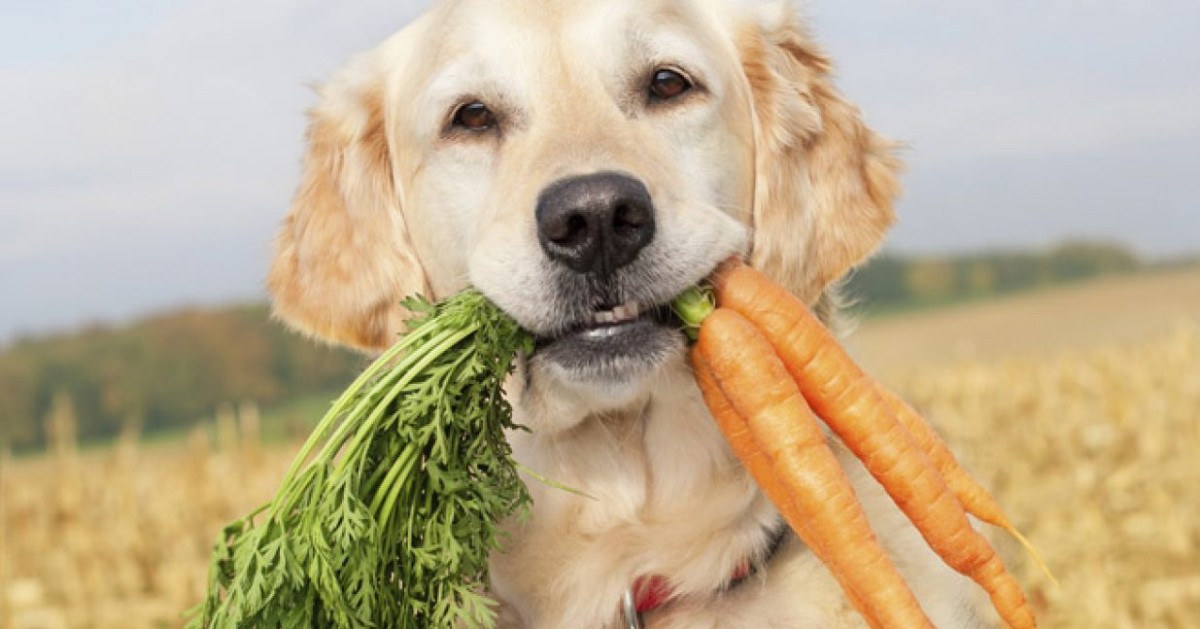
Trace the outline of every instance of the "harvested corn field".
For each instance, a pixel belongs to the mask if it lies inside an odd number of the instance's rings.
[[[1024,533],[1035,542],[1062,583],[1054,588],[1011,542],[1007,549],[1039,608],[1043,627],[1096,628],[1195,627],[1200,620],[1200,484],[1200,330],[1196,326],[1182,324],[1173,332],[1145,343],[1064,354],[1050,359],[1012,360],[993,364],[977,363],[917,371],[896,384],[946,432],[948,440],[994,492]]]
[[[1190,628],[1200,623],[1200,427],[1200,312],[1188,310],[1140,328],[1137,335],[1112,335],[1093,327],[1093,338],[1046,351],[1010,354],[995,350],[968,358],[949,353],[930,363],[945,335],[914,341],[925,317],[953,315],[940,312],[909,316],[910,326],[895,326],[895,318],[865,324],[857,344],[861,355],[933,420],[1043,553],[1063,584],[1056,589],[1003,537],[1014,566],[1032,596],[1045,628]],[[0,472],[0,626],[14,629],[179,627],[180,612],[202,596],[209,545],[222,525],[271,496],[295,447],[261,445],[254,409],[222,412],[216,424],[176,444],[144,445],[131,432],[112,448],[81,452],[76,449],[67,410],[54,414],[54,450],[45,456],[2,459]],[[915,357],[871,355],[880,330],[908,338]],[[995,325],[962,325],[996,347],[1005,346]],[[1013,307],[1010,301],[971,305],[960,318]],[[1171,294],[1186,295],[1186,287],[1170,285]],[[1157,305],[1146,316],[1162,317]]]
[[[128,433],[113,447],[79,453],[70,437],[70,423],[56,415],[53,452],[45,457],[0,461],[0,534],[0,627],[18,629],[179,627],[182,611],[199,601],[204,592],[207,559],[216,535],[224,525],[272,496],[295,448],[262,448],[257,437],[255,414],[251,406],[240,414],[222,413],[214,426],[197,429],[182,443],[145,445]]]

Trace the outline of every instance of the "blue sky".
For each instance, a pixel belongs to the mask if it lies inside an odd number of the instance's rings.
[[[305,109],[315,99],[309,86],[329,76],[347,57],[378,42],[429,3],[385,0],[6,0],[0,8],[0,218],[0,296],[0,341],[18,333],[55,329],[95,319],[115,320],[176,305],[259,298],[271,237],[296,183]],[[1072,236],[1119,239],[1152,256],[1200,249],[1200,209],[1194,190],[1200,162],[1200,4],[1191,0],[811,0],[803,5],[840,66],[840,83],[876,128],[907,143],[907,192],[889,245],[898,250],[949,251],[992,246],[1035,246]]]

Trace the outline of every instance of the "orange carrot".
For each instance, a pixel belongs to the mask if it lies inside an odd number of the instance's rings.
[[[933,429],[910,405],[881,384],[876,391],[891,411],[910,433],[918,445],[939,471],[950,489],[968,512],[981,520],[1004,530],[1020,542],[1049,580],[1057,585],[1057,580],[1034,547],[1008,519],[988,490],[967,473],[941,438]]]
[[[714,280],[718,305],[741,313],[764,334],[809,403],[877,479],[934,550],[949,566],[975,580],[987,591],[1001,617],[1014,629],[1036,627],[1036,622],[1020,588],[988,541],[971,527],[961,502],[947,487],[940,472],[920,448],[910,431],[898,420],[878,393],[878,387],[851,359],[806,306],[786,290],[750,268],[739,264],[725,266]]]
[[[735,412],[720,409],[722,429],[728,426],[734,451],[748,455],[747,469],[767,479],[763,486],[801,537],[815,540],[811,546],[873,626],[903,629],[933,627],[874,535],[851,486],[805,400],[766,339],[746,319],[734,312],[718,308],[704,321],[695,350]],[[769,468],[754,456],[755,448],[765,455]],[[772,469],[778,481],[770,479]]]
[[[693,352],[692,361],[697,383],[708,407],[732,450],[742,464],[751,474],[760,488],[793,528],[808,546],[815,547],[818,540],[808,538],[806,521],[798,515],[786,488],[776,474],[769,459],[758,447],[745,420],[736,411],[719,387],[708,366],[698,352]]]
[[[696,351],[690,355],[698,386],[710,411],[735,455],[755,480],[760,488],[800,539],[818,558],[827,563],[828,552],[820,539],[814,536],[803,513],[796,508],[786,487],[775,472],[769,459],[757,446],[746,422],[733,407],[720,388],[700,353]],[[848,599],[873,629],[880,629],[880,624],[868,615],[855,586],[838,580]]]

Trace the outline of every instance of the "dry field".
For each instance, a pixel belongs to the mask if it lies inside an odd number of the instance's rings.
[[[207,557],[215,536],[225,524],[271,497],[295,448],[262,449],[259,444],[257,414],[251,406],[239,414],[228,410],[219,414],[214,426],[194,431],[184,443],[144,445],[133,435],[124,435],[114,448],[80,452],[75,449],[68,422],[56,422],[54,452],[42,458],[0,461],[0,592],[0,628],[22,629],[179,627],[181,611],[198,601],[204,590]]]
[[[1140,629],[1200,627],[1200,305],[1200,271],[1104,281],[1054,292],[864,323],[855,343],[858,354],[930,415],[1047,557],[1063,584],[1054,588],[1012,547],[1009,554],[1038,607],[1043,627]],[[149,447],[128,436],[112,449],[77,453],[68,421],[56,426],[55,452],[36,459],[0,458],[0,626],[15,629],[178,627],[179,612],[201,596],[208,545],[222,524],[270,496],[291,452],[289,448],[261,448],[255,412],[222,412],[212,431],[196,431],[186,443]]]

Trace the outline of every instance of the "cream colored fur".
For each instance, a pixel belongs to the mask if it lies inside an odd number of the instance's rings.
[[[654,242],[639,254],[655,269],[647,281],[663,302],[737,252],[811,302],[877,247],[891,221],[899,165],[891,144],[871,131],[830,83],[830,65],[787,5],[719,0],[449,0],[348,65],[325,89],[312,115],[303,182],[279,237],[269,281],[279,317],[315,336],[369,350],[385,348],[402,328],[401,298],[419,291],[438,299],[472,283],[535,333],[552,326],[556,295],[551,294],[552,264],[538,246],[533,210],[539,191],[563,177],[610,169],[630,173],[646,184],[654,199],[658,227]],[[587,499],[529,481],[535,508],[528,523],[510,523],[511,540],[492,560],[493,593],[502,603],[502,627],[616,628],[621,594],[642,573],[669,577],[678,597],[647,617],[650,628],[835,628],[864,626],[819,562],[794,539],[744,584],[722,592],[739,561],[762,553],[777,516],[730,454],[704,407],[681,350],[661,364],[620,381],[582,379],[534,356],[523,359],[507,390],[518,420],[532,430],[510,435],[517,458],[526,466],[595,498]],[[980,627],[979,592],[936,559],[852,457],[841,455],[877,530],[938,627]],[[645,73],[665,64],[686,69],[704,87],[670,108],[650,109],[639,98]],[[500,132],[469,137],[446,132],[451,110],[465,99],[482,100],[499,114]]]

